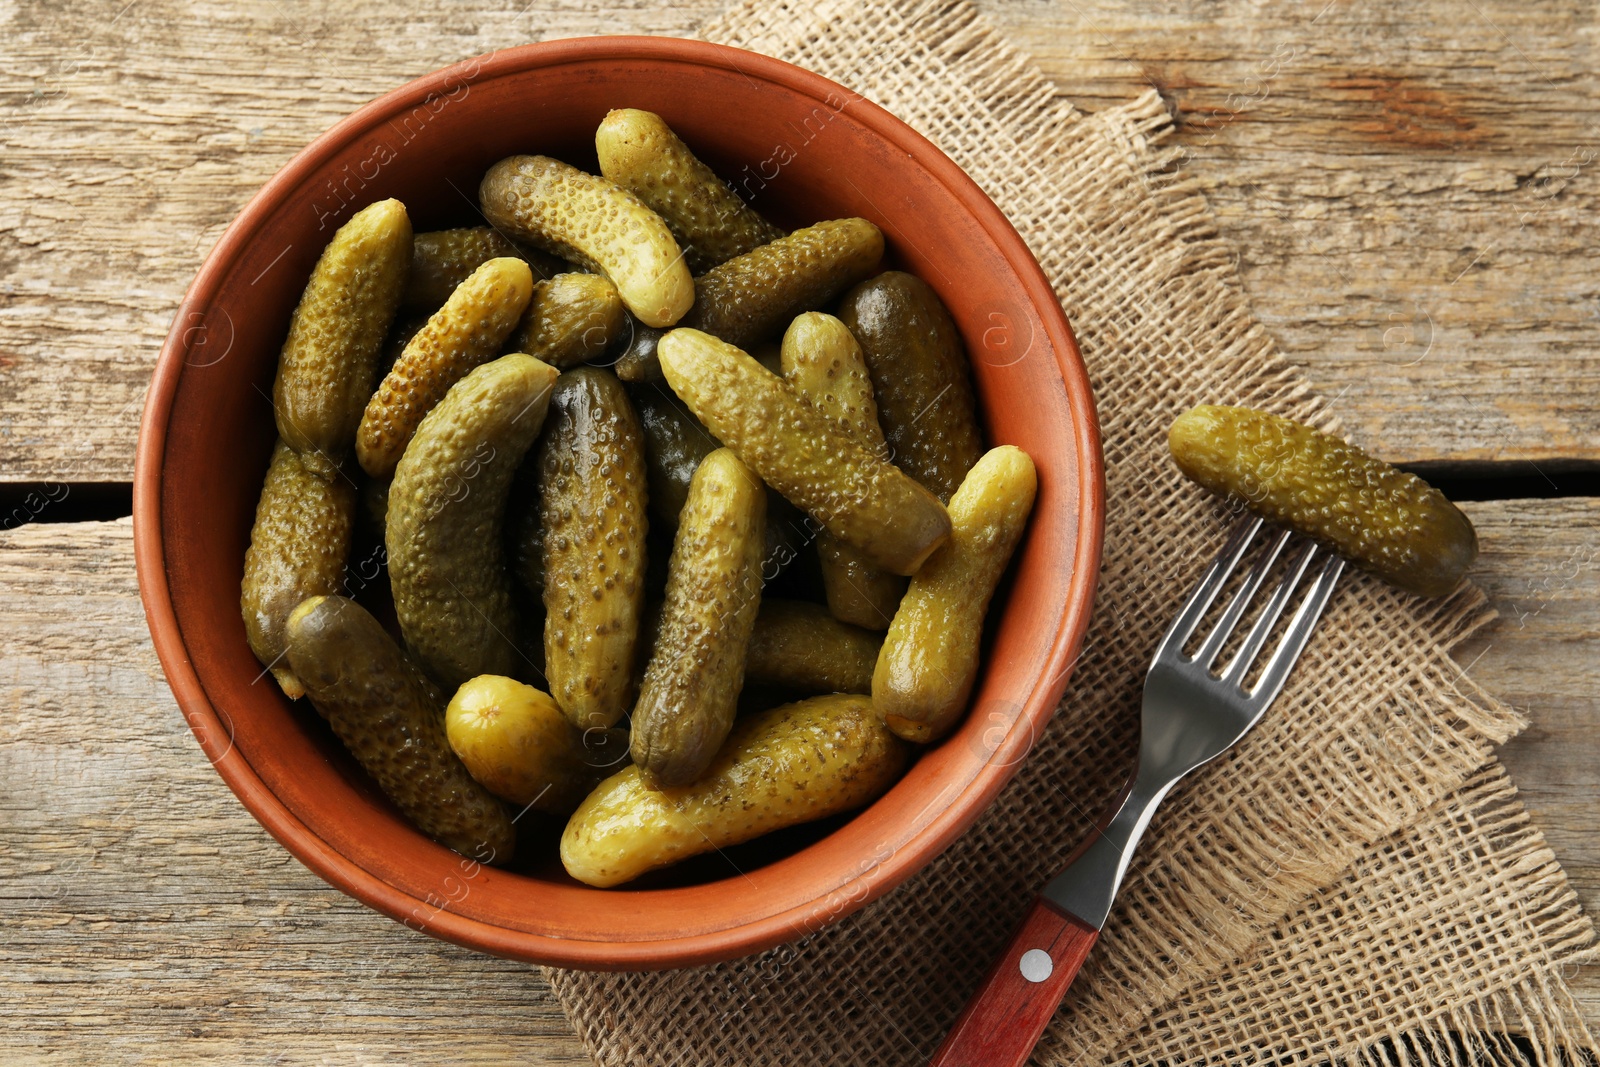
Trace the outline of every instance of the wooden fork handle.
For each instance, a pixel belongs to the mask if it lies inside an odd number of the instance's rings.
[[[1024,1065],[1099,935],[1099,931],[1038,897],[931,1060],[930,1067],[1018,1067]]]

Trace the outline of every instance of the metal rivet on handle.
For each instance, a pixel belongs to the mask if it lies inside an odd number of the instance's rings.
[[[1032,983],[1040,983],[1049,978],[1053,972],[1054,966],[1052,958],[1046,951],[1039,949],[1030,949],[1021,956],[1019,963],[1020,972],[1023,978]]]

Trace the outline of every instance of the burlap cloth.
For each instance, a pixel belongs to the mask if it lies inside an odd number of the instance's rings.
[[[1030,899],[1111,799],[1135,759],[1141,675],[1158,636],[1225,534],[1221,509],[1179,477],[1165,454],[1164,427],[1195,402],[1251,404],[1329,427],[1333,421],[1250,315],[1205,201],[1162,144],[1171,120],[1154,94],[1092,116],[1078,113],[965,3],[752,2],[729,11],[702,34],[814,69],[886,107],[935,141],[995,199],[1036,253],[1073,323],[1093,380],[1104,430],[1108,505],[1103,574],[1094,624],[1060,710],[1014,782],[980,822],[920,875],[866,910],[800,942],[727,965],[652,974],[548,974],[583,1042],[601,1065],[907,1065],[924,1063]],[[1311,645],[1267,719],[1233,752],[1185,781],[1158,813],[1100,941],[1035,1056],[1040,1063],[1361,1062],[1523,1062],[1519,1047],[1550,1063],[1595,1047],[1563,984],[1561,968],[1590,953],[1594,931],[1491,752],[1522,725],[1517,715],[1473,686],[1446,652],[1489,617],[1474,589],[1442,602],[1411,599],[1361,574],[1343,581]]]

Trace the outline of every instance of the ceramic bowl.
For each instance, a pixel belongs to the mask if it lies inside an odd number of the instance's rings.
[[[1070,328],[1040,268],[1003,214],[951,160],[901,121],[850,91],[805,70],[752,53],[685,40],[613,37],[547,42],[495,53],[423,77],[364,107],[315,140],[251,199],[204,261],[160,354],[140,431],[134,502],[138,573],[153,639],[171,687],[205,754],[252,814],[298,859],[339,889],[413,928],[484,951],[550,965],[623,970],[687,966],[743,955],[806,934],[861,907],[926,865],[974,820],[1010,778],[1055,707],[1086,626],[1097,578],[1103,507],[1101,456],[1090,388]],[[776,219],[792,226],[845,215],[869,218],[885,232],[892,262],[923,277],[947,303],[970,349],[982,416],[992,443],[1015,443],[1036,459],[1041,485],[1029,532],[990,614],[986,659],[969,718],[955,735],[924,752],[897,786],[864,811],[732,849],[630,887],[599,891],[568,879],[555,856],[559,824],[525,828],[520,869],[483,868],[421,836],[383,798],[307,704],[287,701],[248,651],[238,606],[243,555],[274,432],[269,389],[291,312],[322,246],[355,209],[391,196],[407,204],[416,231],[479,223],[474,196],[484,169],[506,155],[538,151],[593,170],[596,124],[614,106],[658,111],[702,157]]]

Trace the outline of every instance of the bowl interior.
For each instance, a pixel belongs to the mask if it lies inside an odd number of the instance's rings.
[[[141,464],[146,541],[158,544],[160,568],[140,564],[158,647],[175,690],[218,768],[262,821],[303,860],[334,883],[408,924],[490,951],[558,964],[635,967],[681,965],[739,954],[796,936],[851,910],[909,875],[951,840],[999,789],[1054,706],[1085,623],[1097,567],[1100,514],[1098,442],[1088,390],[1071,336],[1043,277],[1008,224],[956,167],[887,113],[822,79],[773,60],[693,42],[616,38],[543,44],[496,54],[435,74],[370,105],[319,139],[258,194],[211,255],[174,325],[152,391]],[[512,872],[476,866],[414,832],[356,768],[313,712],[285,700],[248,651],[237,604],[244,550],[274,431],[269,398],[277,355],[295,302],[322,247],[350,213],[381,197],[401,198],[418,230],[477,223],[476,187],[487,166],[510,153],[546,153],[592,169],[594,129],[610,107],[657,110],[704,158],[774,217],[790,225],[859,214],[883,228],[896,264],[921,276],[943,297],[967,340],[990,443],[1016,443],[1037,461],[1041,486],[1031,528],[991,617],[990,649],[968,721],[954,737],[926,752],[901,782],[868,810],[694,866],[685,876],[602,892],[572,883],[553,859]],[[558,826],[533,826],[527,836],[553,842]],[[161,622],[167,597],[175,627]]]

